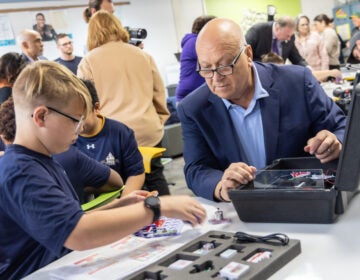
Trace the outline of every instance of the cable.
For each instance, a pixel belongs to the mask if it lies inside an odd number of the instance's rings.
[[[234,236],[235,239],[240,243],[255,243],[253,242],[260,243],[265,243],[273,245],[287,245],[289,242],[289,238],[287,235],[280,233],[276,233],[264,236],[260,236],[252,235],[242,232],[236,232]]]

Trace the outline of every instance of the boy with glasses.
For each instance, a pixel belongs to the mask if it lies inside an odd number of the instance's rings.
[[[67,69],[54,62],[39,61],[27,66],[21,73],[14,84],[13,93],[16,121],[16,131],[14,144],[7,147],[4,156],[0,158],[0,279],[19,279],[63,256],[73,250],[85,250],[105,245],[120,239],[151,223],[161,215],[185,220],[194,225],[201,223],[206,216],[205,209],[197,202],[188,196],[179,196],[155,197],[145,198],[146,192],[137,198],[138,202],[119,208],[119,200],[115,200],[101,209],[83,213],[74,191],[63,169],[50,155],[66,151],[76,141],[78,132],[82,131],[81,119],[87,117],[91,109],[91,100],[87,89],[83,83]]]
[[[229,201],[228,190],[253,180],[257,169],[263,168],[277,158],[313,155],[324,163],[339,157],[346,119],[342,111],[324,92],[307,67],[288,65],[265,64],[253,62],[253,52],[251,46],[247,45],[241,27],[231,20],[217,18],[207,23],[199,34],[196,44],[198,59],[198,73],[205,78],[206,83],[180,102],[177,108],[182,127],[184,143],[185,176],[189,187],[196,195],[217,201]]]

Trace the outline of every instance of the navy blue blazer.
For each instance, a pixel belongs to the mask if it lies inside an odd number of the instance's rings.
[[[261,61],[261,55],[269,53],[272,49],[272,32],[273,22],[257,23],[249,29],[246,35],[246,39],[247,43],[251,45],[253,52],[253,61]],[[285,41],[281,43],[282,47],[282,56],[284,60],[289,59],[293,64],[307,66],[307,64],[303,57],[300,55],[294,43],[295,39],[294,34],[289,41]]]
[[[259,75],[262,86],[269,93],[269,97],[260,99],[260,104],[264,133],[266,157],[267,165],[277,158],[288,157],[310,156],[303,151],[308,139],[316,135],[316,133],[324,129],[332,131],[342,142],[346,123],[346,118],[341,109],[325,93],[308,68],[300,66],[254,63]],[[213,200],[213,192],[217,184],[221,179],[224,170],[233,162],[246,162],[241,153],[241,143],[237,136],[230,116],[222,100],[210,91],[205,83],[180,102],[177,108],[182,127],[184,142],[185,175],[188,186],[196,195]]]

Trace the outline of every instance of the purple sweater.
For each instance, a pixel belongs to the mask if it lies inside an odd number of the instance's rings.
[[[185,35],[181,42],[182,50],[180,61],[180,79],[178,85],[176,89],[176,100],[179,102],[190,93],[206,81],[196,72],[197,58],[195,47],[196,40],[197,38],[197,34],[190,33]]]

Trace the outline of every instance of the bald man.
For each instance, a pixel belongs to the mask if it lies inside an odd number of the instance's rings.
[[[43,42],[40,34],[36,31],[30,29],[26,29],[21,31],[17,37],[18,44],[19,44],[26,59],[28,61],[31,63],[38,60],[46,60],[46,58],[42,56],[43,54]]]
[[[218,18],[211,21],[200,32],[196,44],[196,50],[198,58],[197,72],[205,78],[206,83],[180,102],[177,109],[181,121],[184,143],[185,175],[189,188],[197,195],[214,201],[229,201],[228,190],[247,183],[254,178],[256,170],[263,168],[277,158],[315,155],[322,163],[338,158],[341,151],[346,119],[342,111],[325,93],[307,67],[287,65],[264,64],[253,61],[253,54],[251,46],[247,44],[241,27],[231,20]]]

